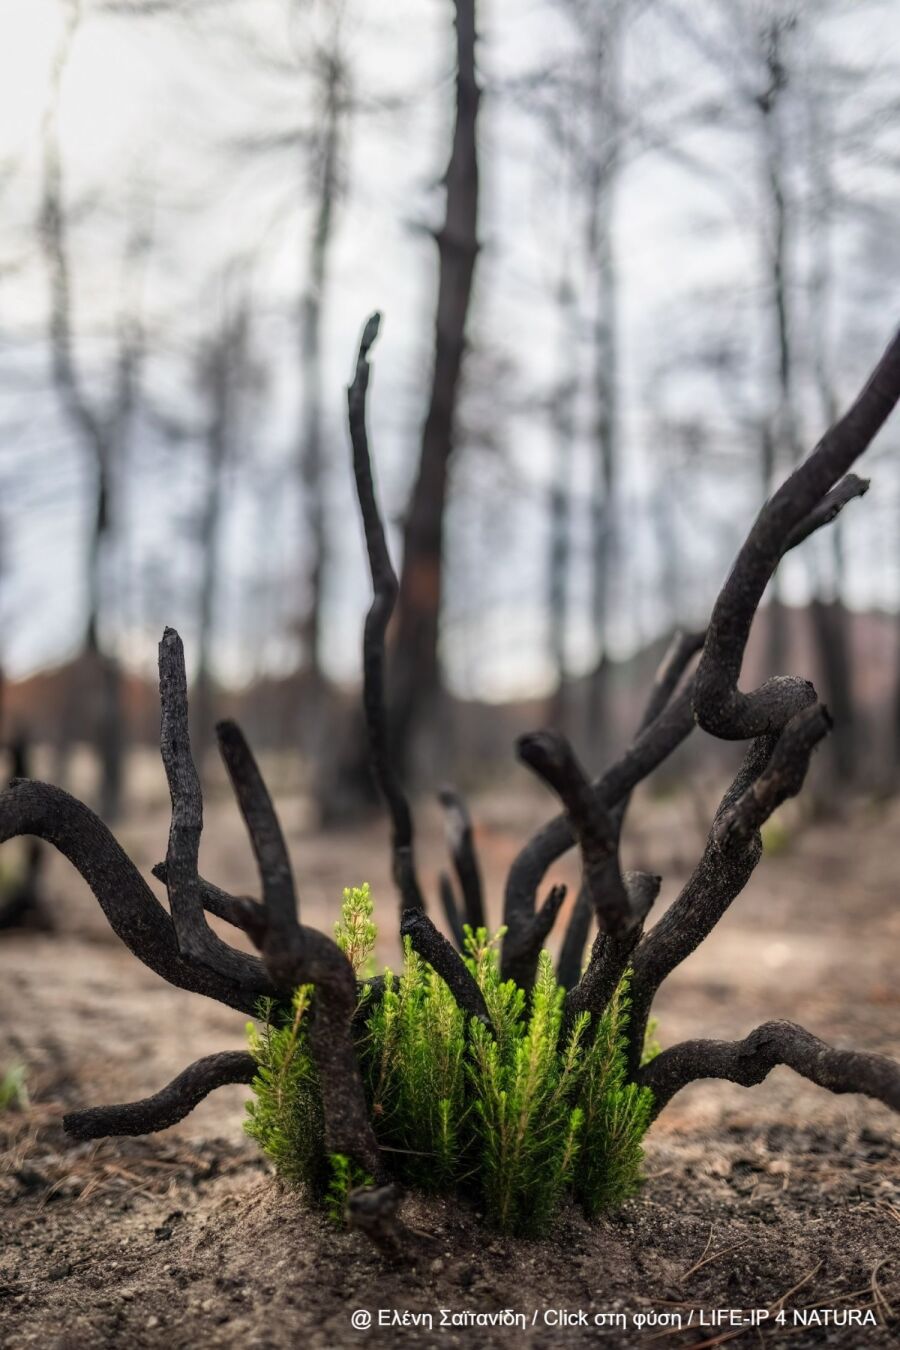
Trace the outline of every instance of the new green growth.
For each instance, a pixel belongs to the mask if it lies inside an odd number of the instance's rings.
[[[572,1195],[589,1217],[620,1204],[636,1190],[652,1102],[651,1091],[626,1080],[625,1039],[628,1016],[627,976],[595,1025],[585,1013],[564,1030],[564,991],[556,982],[549,953],[542,953],[532,995],[499,977],[498,937],[467,929],[465,959],[485,998],[493,1031],[463,1014],[443,980],[406,943],[402,973],[385,972],[383,995],[375,999],[370,985],[361,985],[363,1026],[358,1048],[375,1131],[397,1180],[424,1191],[472,1196],[492,1225],[509,1234],[536,1236],[547,1232],[566,1193]],[[292,1017],[278,1021],[272,1004],[261,1007],[261,1025],[248,1027],[251,1049],[259,1066],[246,1126],[287,1182],[304,1186],[339,1217],[349,1190],[368,1180],[346,1156],[325,1154],[321,1097],[307,1038],[313,988],[305,985],[294,994]],[[345,890],[336,938],[360,978],[368,978],[376,935],[369,886]]]

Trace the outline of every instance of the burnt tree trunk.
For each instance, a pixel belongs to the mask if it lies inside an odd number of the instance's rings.
[[[811,602],[809,609],[827,705],[834,721],[831,739],[831,767],[839,783],[847,784],[857,776],[857,751],[854,718],[853,675],[850,653],[850,645],[847,639],[847,612],[839,600],[828,602],[816,596]]]
[[[779,443],[786,448],[792,468],[800,454],[794,404],[793,357],[789,311],[790,209],[786,192],[780,119],[780,105],[787,78],[780,54],[780,33],[777,22],[773,22],[767,34],[763,35],[768,84],[755,103],[760,117],[763,189],[771,214],[771,235],[763,228],[763,262],[769,290],[769,314],[766,321],[775,331],[767,335],[767,346],[771,343],[776,355],[770,424],[764,429],[761,446],[761,464],[764,502],[768,497],[774,484]],[[781,574],[777,571],[772,580],[768,636],[767,668],[773,671],[784,670],[788,657],[787,617],[783,600]]]
[[[609,712],[608,620],[615,547],[615,499],[619,446],[619,410],[618,406],[619,348],[618,279],[614,243],[614,212],[619,163],[619,77],[622,13],[613,6],[597,38],[597,143],[609,147],[594,160],[591,169],[588,250],[597,275],[593,339],[594,355],[594,461],[590,511],[592,528],[592,623],[598,655],[588,688],[587,733],[589,746],[602,749],[607,736]]]
[[[310,681],[313,704],[319,702],[323,680],[321,660],[321,622],[323,585],[327,564],[328,541],[326,516],[325,467],[322,450],[322,401],[321,332],[327,282],[327,269],[338,189],[338,163],[341,128],[341,66],[335,49],[325,59],[322,139],[317,146],[315,219],[309,245],[307,285],[301,301],[299,318],[302,402],[299,450],[299,467],[304,497],[306,563],[305,610],[301,628],[305,668]]]
[[[547,591],[548,651],[555,679],[548,711],[551,725],[563,727],[568,713],[566,642],[568,624],[569,584],[571,564],[571,479],[575,441],[574,408],[577,384],[572,376],[563,374],[554,392],[552,404],[552,427],[556,444],[549,498],[549,537]],[[576,329],[573,286],[566,265],[558,287],[557,302],[560,325],[561,366],[564,371],[571,358],[572,336]]]
[[[194,725],[202,772],[204,753],[208,746],[210,728],[214,719],[211,665],[211,652],[220,561],[220,543],[224,470],[228,455],[229,426],[232,413],[232,387],[238,376],[239,355],[234,348],[243,346],[244,324],[242,315],[234,325],[226,322],[221,333],[211,343],[200,363],[199,380],[209,399],[209,414],[205,436],[206,462],[206,484],[199,525],[200,567],[200,586],[198,610],[198,661],[194,699],[195,710]]]
[[[843,525],[839,519],[831,531],[833,582],[831,603],[825,600],[819,583],[812,605],[812,620],[826,700],[836,721],[829,745],[829,763],[838,785],[846,785],[859,777],[858,728],[855,703],[852,640],[848,612],[843,601],[844,579]],[[811,121],[813,189],[817,205],[813,243],[814,253],[810,295],[813,373],[825,424],[833,424],[839,413],[829,332],[833,286],[832,230],[835,210],[834,186],[831,173],[832,138],[825,108],[813,98],[810,111]]]
[[[49,104],[43,131],[43,170],[40,231],[49,287],[48,330],[52,375],[65,414],[82,443],[94,482],[94,507],[86,563],[87,612],[83,652],[88,683],[89,719],[101,767],[100,812],[109,821],[119,815],[122,791],[124,743],[121,672],[115,654],[104,649],[103,618],[110,596],[113,569],[115,472],[130,427],[136,400],[136,383],[141,353],[136,322],[121,321],[114,379],[107,407],[97,410],[89,396],[75,357],[67,218],[64,200],[63,170],[58,131],[61,82],[82,17],[80,5],[73,5],[61,35],[54,60]],[[144,245],[141,237],[129,244],[129,262]]]
[[[423,434],[420,462],[406,518],[392,679],[392,737],[397,766],[408,766],[412,741],[427,709],[433,706],[441,687],[438,659],[438,641],[448,469],[454,446],[455,417],[465,342],[465,333],[477,252],[478,171],[476,130],[479,96],[475,63],[476,31],[476,0],[454,0],[457,55],[455,132],[446,177],[445,221],[435,236],[440,256],[432,389]]]

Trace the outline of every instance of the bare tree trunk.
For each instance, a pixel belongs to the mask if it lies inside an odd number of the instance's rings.
[[[597,291],[594,330],[595,455],[591,507],[592,529],[592,618],[598,657],[588,690],[587,741],[594,749],[602,749],[607,736],[609,687],[608,621],[615,548],[615,499],[619,452],[619,410],[618,406],[619,350],[618,280],[614,244],[614,212],[619,160],[619,80],[621,53],[621,13],[613,5],[599,33],[597,43],[597,142],[609,149],[593,162],[590,185],[591,207],[588,247],[596,272]]]
[[[229,414],[229,334],[225,331],[211,349],[205,377],[209,387],[210,413],[206,436],[206,491],[200,522],[201,577],[198,622],[198,661],[194,697],[194,729],[192,736],[198,748],[198,760],[202,770],[204,754],[209,744],[214,717],[211,666],[211,653],[220,558],[219,544],[221,525],[223,475],[226,459]]]
[[[572,334],[574,330],[574,293],[568,267],[564,267],[557,294],[561,341],[561,376],[554,394],[552,416],[556,445],[553,474],[549,495],[549,543],[547,609],[549,654],[555,676],[555,685],[549,708],[550,724],[560,728],[565,726],[567,714],[567,676],[566,643],[569,608],[569,578],[571,563],[571,479],[575,434],[574,406],[577,384],[571,373],[564,373],[572,362]]]
[[[789,655],[788,648],[787,615],[779,589],[775,584],[778,573],[770,586],[770,597],[767,609],[766,650],[766,670],[777,673],[786,669]],[[773,428],[769,422],[764,422],[760,429],[760,476],[761,496],[763,503],[767,500],[773,488],[776,461]]]
[[[614,551],[615,508],[614,499],[618,451],[618,410],[617,405],[618,353],[616,301],[617,286],[611,234],[612,183],[602,189],[604,219],[600,226],[601,236],[598,240],[598,312],[595,330],[595,385],[597,400],[595,435],[596,452],[591,509],[593,531],[592,550],[592,615],[595,640],[598,646],[598,660],[590,681],[587,730],[589,745],[602,748],[608,725],[608,621],[611,573]]]
[[[477,252],[478,171],[476,133],[479,92],[475,70],[476,0],[454,0],[457,54],[455,132],[446,178],[446,218],[436,237],[439,253],[439,278],[432,391],[424,429],[419,467],[406,519],[392,678],[392,739],[399,769],[408,767],[412,742],[426,712],[439,697],[441,683],[438,662],[438,641],[448,468],[454,445],[454,425],[468,311]]]
[[[47,266],[50,294],[49,334],[53,376],[65,412],[86,449],[95,484],[94,510],[87,556],[87,609],[84,650],[89,696],[89,718],[101,766],[100,810],[107,821],[117,817],[121,805],[124,741],[120,668],[114,655],[103,651],[102,619],[112,583],[114,468],[133,414],[139,349],[133,326],[122,324],[114,388],[109,408],[98,414],[88,398],[76,365],[72,327],[72,301],[62,167],[58,131],[61,82],[82,17],[79,0],[73,0],[55,57],[48,105],[43,128],[43,184],[41,214],[41,239]]]
[[[772,218],[772,238],[766,239],[763,226],[764,258],[770,290],[770,312],[777,362],[771,422],[762,432],[761,463],[764,501],[773,490],[779,443],[786,448],[792,466],[799,460],[800,450],[794,403],[793,357],[789,313],[789,268],[790,264],[789,211],[784,179],[783,150],[779,120],[779,98],[784,89],[786,77],[779,53],[779,30],[776,22],[771,26],[766,54],[769,86],[755,104],[760,112],[763,149],[763,176]],[[786,615],[782,593],[783,578],[779,570],[772,579],[768,634],[767,668],[773,675],[785,670],[788,656]]]
[[[302,628],[305,667],[312,686],[310,693],[316,702],[322,690],[321,641],[322,592],[327,566],[327,535],[325,463],[322,452],[322,407],[321,330],[327,280],[327,267],[338,187],[338,163],[341,109],[341,67],[335,47],[324,59],[326,63],[322,137],[317,156],[318,183],[315,221],[310,242],[307,283],[300,310],[300,343],[303,404],[301,414],[299,463],[304,495],[305,545],[307,549],[306,606]]]
[[[843,525],[840,519],[835,522],[831,533],[833,580],[831,603],[823,598],[821,578],[817,578],[811,614],[827,703],[834,718],[834,729],[829,745],[831,767],[839,785],[846,785],[859,777],[858,730],[854,692],[853,651],[847,611],[843,602],[844,576]],[[813,152],[811,156],[815,218],[812,231],[813,271],[810,292],[810,328],[813,345],[813,371],[825,425],[835,422],[839,412],[828,339],[832,288],[831,230],[834,210],[834,192],[831,177],[831,141],[826,121],[828,111],[813,98],[810,107]]]

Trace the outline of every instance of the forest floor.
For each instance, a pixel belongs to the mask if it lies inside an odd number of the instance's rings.
[[[59,928],[55,934],[0,935],[0,1072],[17,1062],[26,1069],[30,1106],[0,1113],[0,1347],[119,1348],[271,1347],[584,1345],[686,1347],[745,1345],[875,1347],[895,1344],[900,1326],[900,1172],[896,1116],[864,1098],[830,1096],[783,1068],[750,1092],[725,1083],[699,1083],[678,1096],[647,1137],[644,1189],[621,1212],[593,1226],[570,1210],[547,1242],[514,1242],[485,1231],[475,1213],[411,1195],[403,1214],[420,1235],[421,1257],[412,1269],[388,1270],[362,1237],[333,1229],[297,1196],[281,1192],[242,1127],[245,1087],[215,1093],[180,1125],[156,1137],[75,1145],[59,1124],[64,1109],[146,1095],[199,1055],[243,1045],[243,1019],[222,1006],[168,987],[119,946],[82,882],[61,859],[52,859],[45,882]],[[663,1044],[698,1035],[738,1037],[772,1016],[798,1020],[832,1043],[896,1054],[900,1045],[900,905],[900,809],[872,806],[847,819],[778,831],[750,886],[707,943],[666,984],[657,1005]],[[330,927],[343,885],[370,880],[385,926],[394,914],[383,823],[351,836],[309,833],[300,799],[285,812],[306,922]],[[696,851],[710,802],[684,797],[636,802],[625,863],[666,873],[660,906],[672,900]],[[477,804],[488,893],[495,898],[519,841],[547,813],[544,799],[494,795]],[[233,808],[220,799],[209,805],[204,847],[208,876],[236,890],[253,888],[252,868]],[[165,802],[159,797],[126,821],[119,838],[147,873],[166,845]],[[437,817],[425,811],[423,877],[432,888],[441,853]],[[354,1330],[352,1312],[371,1313],[372,1329]],[[397,942],[386,932],[380,955],[394,961]]]

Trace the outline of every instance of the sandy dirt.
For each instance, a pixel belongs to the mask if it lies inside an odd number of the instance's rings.
[[[746,1345],[876,1347],[895,1344],[900,1328],[900,1173],[896,1116],[863,1098],[830,1096],[783,1069],[749,1092],[728,1084],[698,1083],[675,1100],[648,1136],[644,1190],[619,1213],[593,1227],[571,1210],[547,1243],[511,1242],[484,1230],[475,1212],[409,1196],[404,1213],[420,1236],[421,1255],[412,1269],[387,1269],[361,1237],[335,1230],[295,1195],[282,1193],[241,1128],[246,1088],[222,1089],[179,1126],[153,1138],[73,1145],[60,1128],[61,1113],[74,1106],[146,1095],[199,1055],[243,1044],[242,1018],[224,1007],[167,987],[112,940],[94,900],[65,862],[54,859],[46,884],[60,931],[55,935],[7,935],[0,942],[0,1070],[15,1061],[26,1065],[32,1106],[0,1115],[0,1345],[4,1347],[254,1347],[391,1345],[680,1346]],[[897,1054],[900,1049],[900,906],[896,905],[900,809],[870,806],[844,821],[808,826],[762,862],[750,886],[711,938],[669,981],[656,1004],[664,1045],[695,1035],[739,1036],[770,1016],[796,1019],[833,1043]],[[396,956],[384,826],[377,822],[356,836],[312,836],[299,801],[285,811],[307,922],[332,923],[341,885],[368,879],[379,899],[385,960]],[[671,901],[699,842],[698,801],[638,802],[626,860],[667,874],[661,905]],[[521,838],[547,811],[540,796],[479,802],[479,838],[496,915],[502,877]],[[233,807],[212,801],[204,843],[209,876],[235,890],[253,887],[252,867]],[[125,825],[119,836],[146,873],[165,847],[165,802],[160,798]],[[425,811],[421,870],[430,884],[442,862],[438,818]],[[528,1327],[470,1324],[505,1309],[525,1317]],[[712,1322],[726,1311],[768,1313],[760,1326]],[[408,1313],[407,1326],[377,1326],[379,1311]],[[371,1311],[376,1325],[360,1332],[350,1325],[353,1310]]]

